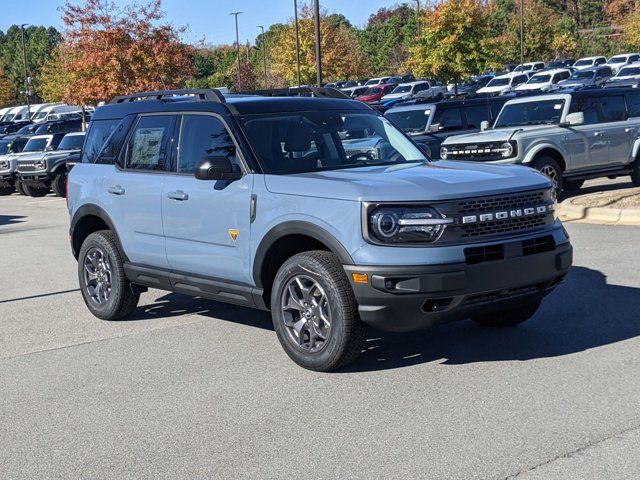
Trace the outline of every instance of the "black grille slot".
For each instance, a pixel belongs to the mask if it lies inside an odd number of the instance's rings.
[[[555,241],[553,236],[546,236],[522,241],[523,252],[523,256],[527,256],[552,251],[556,248]]]
[[[548,214],[538,214],[533,216],[513,218],[505,220],[500,220],[460,226],[461,230],[461,238],[496,235],[514,232],[518,232],[543,227],[547,224],[546,218]]]
[[[504,259],[504,245],[491,245],[488,246],[468,248],[464,250],[466,262],[469,265],[477,264],[490,261],[500,260]]]
[[[27,162],[23,163],[19,162],[17,164],[17,171],[22,172],[30,172],[38,170],[35,166],[35,162]]]
[[[467,306],[500,300],[522,295],[540,292],[554,283],[552,282],[545,282],[539,284],[490,292],[468,296],[462,303],[463,306]]]
[[[483,198],[466,200],[458,203],[459,208],[458,213],[462,215],[466,215],[478,213],[484,213],[488,211],[496,211],[504,209],[514,209],[528,207],[535,205],[539,205],[545,203],[545,191],[537,191],[517,194]]]

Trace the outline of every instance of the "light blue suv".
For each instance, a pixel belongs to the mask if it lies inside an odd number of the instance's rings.
[[[429,160],[403,132],[367,106],[329,89],[302,88],[245,96],[225,96],[215,90],[149,92],[116,98],[94,112],[79,162],[70,173],[68,191],[71,248],[78,261],[79,282],[86,305],[96,317],[112,320],[124,318],[136,308],[140,293],[152,287],[271,311],[275,330],[286,353],[302,367],[328,372],[351,363],[364,348],[366,325],[393,331],[408,331],[467,317],[489,326],[512,326],[533,316],[542,299],[562,280],[572,264],[572,249],[566,232],[555,216],[551,182],[544,176],[528,168]]]

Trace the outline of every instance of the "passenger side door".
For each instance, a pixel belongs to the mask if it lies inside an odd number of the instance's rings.
[[[118,160],[111,173],[106,175],[103,183],[105,210],[110,212],[124,250],[132,263],[163,268],[168,267],[162,223],[161,208],[161,199],[163,180],[169,167],[170,159],[169,153],[175,119],[175,115],[142,115],[136,121]]]
[[[612,166],[620,166],[625,165],[629,161],[634,140],[636,136],[636,129],[632,123],[628,121],[624,98],[622,95],[617,96],[603,96],[601,99],[601,104],[603,116],[605,134],[608,141],[609,163]]]
[[[178,120],[178,139],[174,155],[176,167],[173,174],[167,177],[162,194],[162,209],[167,258],[172,271],[217,278],[243,283],[251,283],[250,264],[250,231],[252,204],[253,175],[244,175],[240,180],[228,181],[198,180],[194,175],[196,169],[203,159],[214,157],[227,157],[238,171],[244,170],[238,149],[222,118],[214,114],[204,113],[184,113]]]

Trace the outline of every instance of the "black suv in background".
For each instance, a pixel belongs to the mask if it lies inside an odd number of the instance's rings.
[[[407,102],[392,108],[386,112],[385,116],[406,133],[416,142],[422,145],[431,158],[440,159],[440,145],[448,136],[479,132],[483,121],[493,122],[504,104],[515,96],[512,95],[494,97],[482,96],[460,100],[450,100],[433,103]]]

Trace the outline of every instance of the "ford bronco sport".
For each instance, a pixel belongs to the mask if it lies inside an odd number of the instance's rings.
[[[572,262],[572,250],[567,233],[555,216],[551,181],[533,169],[429,160],[403,132],[363,103],[349,100],[335,90],[305,87],[288,90],[289,97],[223,96],[218,90],[190,90],[151,92],[118,97],[94,113],[82,151],[82,160],[69,173],[68,196],[71,248],[76,259],[82,296],[89,310],[100,319],[117,320],[132,314],[144,289],[152,287],[271,311],[275,331],[286,353],[298,364],[311,370],[330,371],[352,362],[365,346],[366,325],[400,333],[468,317],[484,325],[502,327],[522,323],[535,313],[542,300],[565,276]],[[375,158],[366,150],[345,152],[345,141],[366,136],[377,137],[385,146]]]
[[[484,123],[483,132],[449,137],[442,144],[440,155],[443,159],[506,164],[520,164],[533,167],[550,177],[558,190],[579,190],[586,179],[606,176],[611,177],[630,175],[634,184],[640,187],[640,92],[636,89],[611,89],[588,89],[559,94],[550,94],[511,100],[505,104],[490,130]]]

